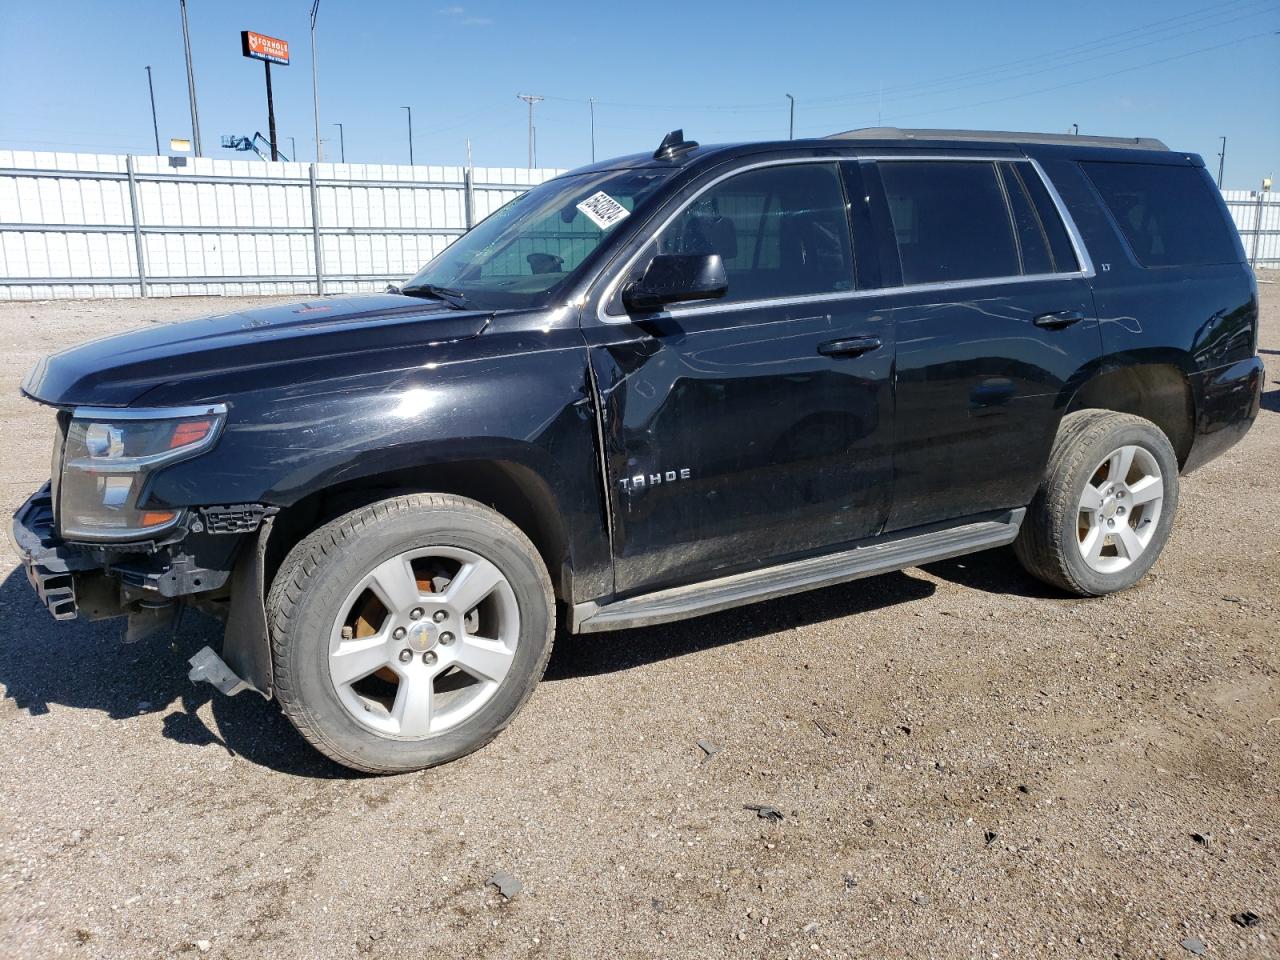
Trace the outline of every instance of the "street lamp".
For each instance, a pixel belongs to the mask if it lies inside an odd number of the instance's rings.
[[[408,119],[409,151],[409,162],[410,166],[414,165],[413,144],[412,117],[412,111],[410,106],[401,106],[407,111]]]
[[[316,49],[316,24],[320,0],[313,0],[310,12],[311,34],[311,47],[313,94],[313,103],[316,149],[316,162],[322,162],[323,158],[320,131],[320,118],[318,104],[317,60]]]
[[[340,162],[345,163],[345,143],[343,125],[340,121],[333,124],[338,127],[340,138]]]
[[[594,97],[587,97],[590,111],[591,158],[593,164],[596,160],[595,145],[594,122],[594,104],[599,101]]]
[[[152,67],[148,64],[145,68],[147,73],[150,96],[151,111],[153,122],[153,129],[155,140],[156,155],[160,156],[160,147],[158,133],[158,126],[152,77]]]
[[[789,135],[789,139],[794,139],[794,121],[795,99],[790,93],[784,94],[790,102],[790,112]]]
[[[188,83],[194,154],[197,158],[202,156],[202,152],[195,83],[188,26],[186,0],[179,0],[182,24]]]

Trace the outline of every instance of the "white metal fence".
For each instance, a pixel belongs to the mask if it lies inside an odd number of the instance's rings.
[[[474,223],[525,189],[561,172],[557,170],[351,164],[274,163],[198,158],[173,167],[168,158],[0,150],[0,300],[217,294],[300,294],[381,289],[387,282],[406,278]],[[1223,192],[1249,256],[1259,266],[1280,266],[1280,196],[1249,191]]]
[[[1244,190],[1224,190],[1223,195],[1242,239],[1246,255],[1256,267],[1280,267],[1280,193]]]
[[[168,158],[0,150],[0,300],[101,297],[334,293],[378,289],[410,275],[474,223],[521,192],[561,172],[557,170],[351,164],[274,163],[195,158],[173,167]]]

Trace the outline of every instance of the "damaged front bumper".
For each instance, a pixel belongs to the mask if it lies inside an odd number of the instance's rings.
[[[57,537],[50,484],[46,483],[15,514],[12,528],[13,538],[27,577],[38,597],[56,620],[74,620],[79,614],[74,575],[76,571],[88,571],[96,565],[92,559],[67,546]]]
[[[272,679],[263,600],[265,551],[275,509],[253,505],[200,509],[169,540],[109,544],[67,542],[58,536],[51,484],[45,483],[14,515],[11,534],[30,584],[46,608],[58,620],[129,617],[126,642],[136,642],[171,626],[181,603],[190,603],[227,621],[221,658],[207,647],[192,659],[191,680],[207,681],[226,694],[250,688],[270,698]]]

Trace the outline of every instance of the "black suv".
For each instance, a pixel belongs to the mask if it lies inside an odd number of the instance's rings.
[[[1175,519],[1180,475],[1219,455],[1245,434],[1260,408],[1257,288],[1234,227],[1200,159],[1152,140],[880,129],[815,140],[701,147],[674,131],[656,151],[592,165],[533,188],[473,228],[398,290],[276,306],[125,334],[58,353],[29,372],[23,393],[56,411],[53,478],[18,511],[13,531],[35,590],[56,618],[128,616],[129,640],[166,627],[184,603],[226,619],[223,647],[192,658],[192,678],[273,697],[313,745],[344,765],[372,772],[415,770],[482,746],[510,721],[544,671],[557,622],[576,633],[646,626],[1010,543],[1030,572],[1070,593],[1096,596],[1132,586],[1154,564]]]

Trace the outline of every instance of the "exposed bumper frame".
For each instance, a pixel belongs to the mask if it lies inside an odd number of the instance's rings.
[[[28,579],[41,601],[56,620],[74,620],[79,614],[73,572],[97,567],[95,561],[62,542],[56,533],[50,484],[46,483],[24,503],[13,516],[12,537]]]

